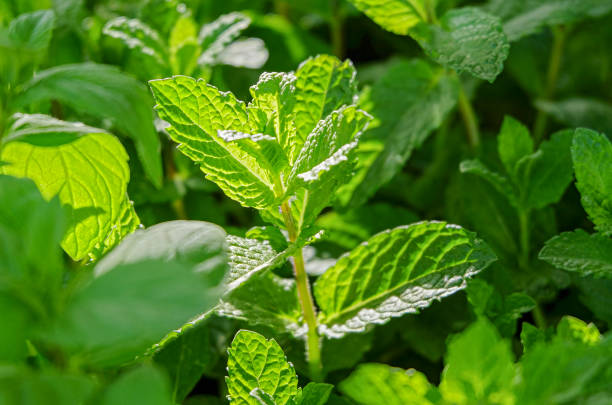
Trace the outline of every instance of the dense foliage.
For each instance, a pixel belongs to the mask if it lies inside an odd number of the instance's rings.
[[[228,0],[222,1],[0,0],[0,404],[153,404],[348,405],[403,404],[612,404],[612,139],[612,0]]]

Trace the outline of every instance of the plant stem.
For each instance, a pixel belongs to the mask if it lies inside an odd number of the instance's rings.
[[[547,325],[546,319],[544,314],[539,303],[537,303],[532,311],[532,315],[536,324],[537,327],[541,329],[546,329]]]
[[[332,46],[333,51],[334,55],[340,59],[344,58],[345,49],[344,36],[344,17],[339,0],[332,0],[332,15],[330,25],[330,31]]]
[[[289,20],[289,3],[285,0],[275,0],[274,3],[275,8],[275,12],[283,17],[288,20]]]
[[[480,142],[480,138],[477,119],[474,112],[472,105],[466,95],[462,85],[459,83],[459,89],[458,106],[465,126],[469,144],[473,151],[479,147]]]
[[[520,209],[518,213],[519,218],[520,244],[521,250],[519,260],[519,264],[522,270],[527,270],[529,266],[529,251],[530,247],[529,245],[530,241],[529,228],[529,210]]]
[[[297,287],[298,295],[304,319],[308,328],[307,339],[307,355],[311,377],[314,381],[318,381],[322,380],[322,373],[321,354],[319,338],[317,331],[316,311],[310,288],[308,277],[305,270],[301,247],[293,254],[294,264],[294,271]],[[289,235],[290,242],[295,242],[297,238],[297,230],[291,214],[290,206],[288,202],[284,202],[281,206],[281,210]]]
[[[562,27],[554,27],[552,31],[553,33],[553,44],[550,56],[546,80],[545,92],[543,96],[543,100],[550,100],[553,98],[560,69],[563,52],[566,36],[566,30]],[[544,133],[546,129],[548,116],[544,111],[538,110],[534,124],[533,131],[535,142],[539,143],[543,137]]]

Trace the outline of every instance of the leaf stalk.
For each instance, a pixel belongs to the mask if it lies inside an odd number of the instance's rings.
[[[480,144],[480,137],[477,119],[470,101],[464,91],[463,87],[460,82],[459,86],[458,107],[464,123],[469,144],[472,150],[476,150]]]

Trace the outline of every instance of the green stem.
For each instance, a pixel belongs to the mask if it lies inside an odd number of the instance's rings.
[[[275,0],[274,3],[276,13],[280,15],[286,19],[289,20],[289,3],[285,0]]]
[[[532,315],[536,324],[537,327],[543,330],[547,328],[547,322],[544,314],[539,303],[537,303],[532,311]]]
[[[521,250],[519,260],[519,264],[522,270],[527,270],[529,266],[529,251],[530,247],[529,245],[530,241],[529,218],[529,210],[525,210],[521,209],[518,213],[519,218],[520,244],[520,248]]]
[[[333,51],[334,55],[340,59],[344,58],[345,49],[344,36],[344,17],[339,0],[332,0],[332,16],[330,24],[330,31],[332,46]]]
[[[310,370],[311,378],[316,381],[322,381],[322,367],[321,358],[320,341],[317,330],[316,311],[307,274],[305,270],[304,262],[301,247],[293,254],[294,264],[294,271],[297,287],[298,295],[304,319],[308,328],[307,339],[307,356]],[[288,202],[284,202],[281,206],[281,210],[289,235],[290,242],[295,242],[297,238],[297,231]]]
[[[459,88],[458,106],[465,126],[469,144],[473,151],[479,147],[480,142],[480,138],[477,119],[474,112],[472,105],[466,95],[462,85],[460,83]]]
[[[545,91],[543,97],[544,100],[551,100],[554,95],[561,64],[565,42],[567,34],[565,29],[562,27],[553,27],[553,43],[548,66]],[[539,143],[545,133],[547,124],[548,116],[544,111],[538,110],[534,124],[533,131],[535,142]]]

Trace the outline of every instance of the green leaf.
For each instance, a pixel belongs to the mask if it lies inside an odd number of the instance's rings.
[[[11,42],[11,46],[22,51],[27,50],[27,51],[36,52],[44,51],[48,47],[51,37],[55,22],[55,15],[52,10],[40,10],[22,14],[10,22],[8,29],[8,37]]]
[[[390,405],[432,405],[440,403],[436,388],[431,385],[425,375],[413,369],[404,370],[383,364],[361,364],[347,379],[340,383],[339,390],[360,405],[378,405],[383,403]]]
[[[603,16],[612,10],[612,4],[598,0],[541,0],[537,1],[527,0],[508,2],[504,0],[494,0],[490,6],[490,10],[494,13],[499,10],[505,19],[504,30],[510,41],[514,41],[537,32],[546,26],[567,25],[588,18]],[[505,7],[511,12],[505,12],[499,7]]]
[[[230,402],[234,402],[255,405],[260,402],[249,394],[255,389],[259,389],[272,398],[277,405],[285,405],[298,394],[298,380],[293,366],[287,360],[281,348],[273,339],[267,340],[262,336],[254,332],[242,330],[237,333],[228,351],[228,375],[226,379]]]
[[[281,333],[289,332],[299,336],[303,322],[295,281],[290,279],[285,279],[269,273],[267,274],[253,276],[247,281],[225,295],[216,309],[217,314],[231,318],[240,319],[252,325],[265,325]]]
[[[236,12],[220,16],[217,20],[203,26],[199,34],[198,40],[203,51],[197,62],[202,65],[213,65],[218,62],[218,58],[222,51],[232,42],[251,24],[251,19],[241,13]]]
[[[182,325],[191,318],[209,309],[216,303],[219,296],[219,288],[205,277],[179,262],[158,260],[123,264],[96,277],[88,283],[81,286],[70,298],[66,311],[56,320],[53,329],[44,337],[61,345],[83,362],[98,367],[114,366],[129,361],[163,338],[168,332]]]
[[[498,138],[498,153],[507,173],[511,176],[515,175],[517,163],[524,157],[533,153],[534,149],[533,141],[527,128],[522,123],[507,115],[504,119]]]
[[[548,114],[556,121],[569,127],[579,127],[590,128],[608,134],[612,134],[612,104],[604,101],[592,98],[584,98],[572,97],[557,101],[536,100],[535,104],[538,109]]]
[[[282,251],[288,248],[288,243],[287,239],[283,233],[277,228],[272,226],[258,226],[250,229],[245,233],[246,238],[251,239],[256,239],[262,241],[268,241],[271,247],[276,251]]]
[[[188,221],[178,220],[158,224],[144,230],[139,230],[126,237],[121,244],[104,257],[95,267],[95,275],[101,275],[120,265],[140,262],[146,260],[157,260],[178,263],[191,268],[198,273],[208,281],[209,292],[212,292],[213,286],[220,285],[228,270],[228,259],[226,253],[225,233],[223,229],[214,224],[198,221]]]
[[[167,46],[156,31],[138,19],[132,19],[122,16],[110,20],[106,23],[103,29],[104,34],[122,41],[128,48],[136,50],[146,57],[153,58],[158,65],[166,67],[168,58],[166,50]]]
[[[429,63],[419,59],[408,61],[402,61],[393,66],[375,82],[370,91],[362,93],[359,106],[373,115],[374,119],[362,137],[357,152],[359,159],[357,163],[357,172],[351,182],[338,193],[344,205],[359,206],[379,188],[386,183],[398,172],[415,149],[419,148],[428,137],[442,122],[456,104],[458,93],[457,81],[455,77],[443,74],[442,70],[434,67]]]
[[[582,204],[590,219],[595,225],[595,229],[606,235],[612,235],[612,144],[606,136],[587,129],[576,129],[571,151],[576,179],[576,186],[580,192]]]
[[[523,322],[520,337],[521,342],[523,349],[523,353],[527,353],[529,351],[538,344],[546,341],[546,333],[542,330],[541,330],[527,322]]]
[[[403,35],[409,34],[414,26],[424,21],[428,20],[426,9],[425,0],[348,0],[353,4],[361,11],[383,28],[396,34]]]
[[[160,117],[171,124],[168,131],[173,140],[180,144],[179,149],[198,164],[210,180],[214,182],[231,198],[246,206],[262,209],[272,205],[275,199],[275,181],[273,177],[274,169],[267,164],[265,149],[267,145],[261,145],[251,139],[243,139],[244,142],[233,142],[222,137],[223,131],[250,132],[246,106],[230,93],[224,93],[203,81],[183,76],[176,76],[172,78],[149,81],[158,104],[157,109]]]
[[[478,78],[493,82],[503,69],[503,64],[509,53],[509,42],[503,31],[500,19],[477,8],[471,7],[449,10],[440,20],[440,25],[421,24],[414,27],[412,35],[423,48],[427,55],[437,62],[460,73],[465,71]]]
[[[4,366],[2,375],[0,379],[0,396],[4,404],[32,405],[45,404],[80,405],[88,402],[96,391],[96,385],[91,378],[80,375],[62,374],[52,369],[38,372],[16,371],[11,372],[11,366]]]
[[[301,150],[306,139],[319,121],[344,105],[352,105],[357,91],[356,71],[352,63],[348,60],[343,62],[335,57],[327,55],[319,55],[301,63],[296,72],[294,118],[297,132],[295,142],[297,150]]]
[[[70,213],[67,231],[61,245],[74,260],[82,259],[107,238],[113,227],[121,217],[129,178],[128,157],[121,143],[114,137],[100,130],[88,128],[92,133],[80,136],[81,124],[64,122],[47,117],[54,129],[50,133],[47,126],[41,127],[41,131],[37,132],[38,121],[29,121],[28,136],[22,136],[5,144],[0,152],[0,159],[8,164],[0,168],[0,173],[29,178],[34,181],[46,199],[51,199],[57,195],[61,204],[70,206]]]
[[[462,161],[459,168],[462,173],[469,173],[477,175],[485,180],[490,184],[514,206],[518,206],[518,203],[516,193],[507,178],[494,171],[489,170],[481,161],[476,159],[472,160]]]
[[[311,382],[306,385],[302,391],[298,394],[296,402],[297,405],[325,405],[333,389],[333,385],[323,383],[319,383]]]
[[[557,336],[563,339],[577,341],[589,345],[595,345],[600,342],[602,337],[596,326],[592,323],[587,324],[587,323],[577,318],[567,315],[560,320],[557,326]]]
[[[549,140],[542,143],[538,151],[531,155],[523,157],[517,164],[516,173],[521,189],[520,203],[523,207],[539,209],[559,201],[572,179],[570,145],[571,147],[573,131],[565,130],[553,134]]]
[[[31,313],[25,305],[17,299],[6,293],[0,291],[0,321],[3,326],[3,331],[0,335],[0,362],[4,363],[15,362],[20,362],[26,359],[27,350],[26,341],[29,337],[30,328],[33,322]],[[4,279],[6,274],[0,273]],[[6,286],[0,284],[1,289]],[[0,247],[4,248],[1,244]]]
[[[158,370],[150,366],[141,366],[123,374],[108,387],[104,393],[100,405],[130,405],[138,403],[145,403],[149,405],[172,405],[174,401],[171,401],[167,378]]]
[[[88,254],[95,261],[99,259],[116,246],[129,234],[142,227],[140,219],[134,209],[134,203],[127,198],[125,198],[122,203],[120,209],[120,214],[117,219],[117,221],[113,224],[109,233],[102,242],[99,243],[95,246],[93,251]]]
[[[612,239],[600,234],[589,234],[580,229],[575,231],[563,233],[549,240],[539,254],[540,259],[547,262],[556,267],[568,271],[575,272],[583,276],[608,277],[612,277]]]
[[[157,187],[161,187],[162,179],[162,169],[159,139],[153,123],[153,115],[151,111],[152,101],[145,86],[133,78],[122,73],[115,67],[90,63],[83,63],[60,66],[38,72],[35,77],[26,84],[18,96],[13,100],[13,108],[18,109],[45,100],[57,100],[77,111],[100,118],[112,120],[113,124],[133,140],[140,160],[148,177]]]
[[[252,69],[260,69],[267,61],[269,57],[269,52],[267,49],[263,40],[259,38],[247,38],[237,40],[229,44],[221,53],[217,58],[219,64],[227,65],[237,67],[242,67]]]
[[[455,404],[471,404],[476,403],[499,404],[515,404],[512,389],[515,372],[512,356],[508,343],[499,337],[494,327],[482,319],[471,325],[468,329],[452,339],[448,346],[440,389],[445,401]]]
[[[465,288],[467,279],[481,271],[496,259],[491,250],[473,234],[457,226],[439,222],[422,222],[381,232],[342,257],[315,282],[314,294],[321,309],[320,317],[321,331],[331,337],[346,333],[363,331],[368,324],[379,324],[387,322],[390,318],[417,312],[433,302]]]

